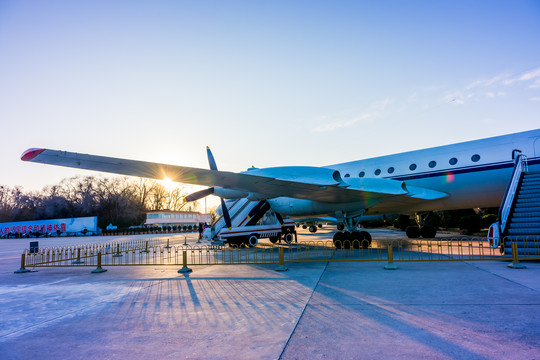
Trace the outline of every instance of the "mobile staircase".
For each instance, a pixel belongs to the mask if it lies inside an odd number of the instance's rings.
[[[261,201],[252,201],[242,198],[231,203],[226,204],[231,221],[229,229],[227,226],[226,221],[223,215],[216,220],[212,225],[203,232],[202,237],[206,240],[212,240],[212,245],[222,245],[226,242],[232,245],[239,245],[243,244],[251,246],[257,245],[259,238],[270,238],[270,241],[274,243],[282,239],[288,243],[292,241],[292,235],[296,235],[294,221],[287,219],[282,219],[280,215],[270,210],[270,206],[265,200]],[[271,215],[264,219],[263,218],[270,211]]]
[[[501,239],[501,252],[507,254],[512,254],[512,243],[516,243],[517,247],[518,255],[531,256],[540,256],[540,172],[528,172],[527,157],[523,154],[517,154],[514,170],[501,205],[499,211],[499,221],[491,225],[488,234],[488,239],[492,247],[496,248],[499,244],[499,239]]]

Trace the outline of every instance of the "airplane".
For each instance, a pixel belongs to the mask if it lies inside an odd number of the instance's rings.
[[[210,169],[171,165],[39,148],[27,149],[20,158],[25,161],[157,179],[167,178],[182,183],[210,186],[209,188],[188,196],[187,200],[195,200],[211,194],[221,197],[224,216],[228,217],[223,199],[247,198],[252,201],[266,200],[275,213],[295,218],[330,216],[335,218],[347,228],[334,234],[334,243],[350,240],[371,241],[371,236],[365,231],[356,231],[361,216],[387,214],[402,214],[415,217],[418,225],[406,230],[409,237],[435,237],[437,229],[423,225],[423,215],[430,211],[495,207],[499,206],[509,183],[518,154],[527,155],[529,171],[540,171],[540,129],[528,131],[488,138],[319,167],[293,166],[253,168],[237,173],[218,170],[212,152],[207,148]]]

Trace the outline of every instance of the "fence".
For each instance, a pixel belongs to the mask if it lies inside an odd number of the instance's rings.
[[[538,238],[523,239],[512,243],[512,255],[503,253],[498,249],[492,249],[484,239],[460,239],[456,238],[431,240],[378,240],[365,247],[361,244],[344,242],[339,248],[335,247],[332,241],[311,241],[280,245],[261,243],[255,247],[235,247],[203,245],[199,246],[177,242],[173,244],[166,239],[153,239],[69,247],[43,249],[32,254],[28,249],[21,255],[21,269],[17,272],[25,272],[27,267],[96,266],[100,269],[104,266],[135,266],[182,265],[184,269],[189,265],[230,265],[253,264],[279,264],[282,270],[285,263],[330,262],[372,261],[385,261],[389,264],[396,262],[510,260],[517,264],[521,260],[540,260],[540,243]]]

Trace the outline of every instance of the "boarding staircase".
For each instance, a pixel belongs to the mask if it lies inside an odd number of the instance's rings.
[[[512,242],[517,244],[518,255],[533,256],[540,256],[540,172],[528,172],[527,159],[525,155],[519,154],[516,159],[516,163],[512,177],[505,194],[502,205],[499,210],[499,223],[503,249],[506,254],[512,254]]]
[[[255,225],[265,214],[270,208],[269,204],[265,201],[252,201],[242,198],[226,203],[230,218],[232,227],[248,226]],[[226,222],[222,214],[211,226],[212,238],[216,237],[220,230],[226,226]]]

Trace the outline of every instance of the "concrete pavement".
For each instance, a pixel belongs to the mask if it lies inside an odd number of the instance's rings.
[[[106,273],[90,274],[91,268],[40,268],[38,273],[12,274],[19,266],[16,245],[0,240],[0,358],[5,359],[151,359],[155,358],[186,359],[331,359],[338,358],[529,359],[540,358],[540,263],[528,263],[525,270],[508,269],[505,262],[448,262],[398,263],[397,271],[384,271],[384,262],[288,264],[289,272],[275,272],[275,265],[261,266],[240,265],[195,266],[189,276],[177,274],[178,266],[110,267]],[[376,232],[378,236],[398,236],[389,231]]]

